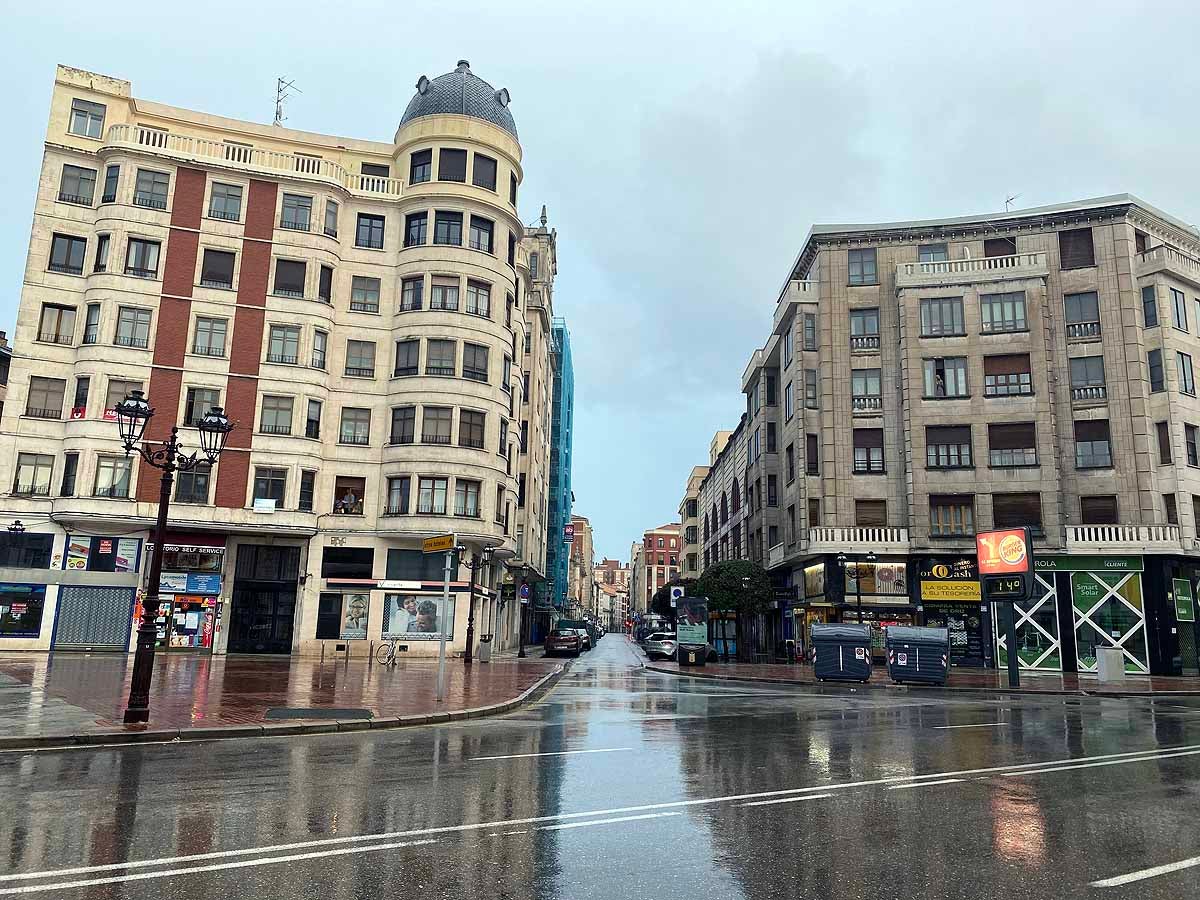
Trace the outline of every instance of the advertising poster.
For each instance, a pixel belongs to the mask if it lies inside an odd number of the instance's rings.
[[[443,603],[441,596],[400,594],[386,594],[384,600],[382,627],[383,639],[416,640],[439,640],[442,632],[439,611]],[[454,625],[454,609],[456,597],[452,594],[447,602],[445,630],[447,640],[452,640]]]
[[[847,564],[845,568],[845,592],[848,597],[858,594],[867,595],[898,596],[905,597],[908,593],[905,563],[877,563],[859,562]]]
[[[89,537],[71,536],[68,540],[66,570],[86,570],[91,546],[91,541]]]
[[[186,593],[188,589],[188,576],[184,573],[162,573],[160,576],[159,591],[171,593]]]
[[[115,564],[115,571],[124,573],[136,571],[138,559],[140,539],[132,539],[122,538],[117,541],[117,548]]]
[[[676,637],[679,644],[684,645],[704,645],[708,643],[708,622],[707,597],[685,597],[678,598],[676,612],[677,612]]]
[[[804,594],[806,598],[824,597],[825,591],[825,567],[823,563],[807,566],[803,571],[804,579]]]
[[[36,638],[40,635],[45,599],[45,585],[0,583],[0,638]]]
[[[367,636],[367,629],[369,602],[369,594],[365,593],[343,594],[340,636],[342,640],[365,640]]]

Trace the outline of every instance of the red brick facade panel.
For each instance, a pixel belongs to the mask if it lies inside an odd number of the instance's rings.
[[[177,170],[174,196],[172,201],[171,226],[188,229],[200,229],[206,185],[206,174],[202,171],[181,167]]]
[[[245,237],[271,241],[273,237],[277,191],[277,184],[270,182],[252,180],[250,184],[244,233]]]
[[[270,273],[272,245],[264,242],[247,240],[242,243],[241,264],[237,298],[239,305],[246,306],[265,306]]]
[[[172,228],[165,258],[163,280],[163,294],[190,297],[192,293],[198,253],[198,233]]]
[[[265,311],[258,309],[239,308],[235,314],[230,361],[230,375],[258,376],[265,318]]]
[[[183,367],[190,325],[191,301],[172,297],[164,297],[160,299],[153,355],[153,363],[157,366]],[[171,246],[173,251],[175,245],[173,237]]]
[[[235,426],[227,441],[227,447],[242,448],[250,448],[255,425],[256,398],[258,383],[256,378],[231,375],[227,383],[225,401],[225,414]]]
[[[227,447],[222,453],[216,468],[216,477],[215,506],[227,508],[243,508],[246,504],[250,460],[250,454],[248,450]],[[231,434],[231,439],[237,432]]]

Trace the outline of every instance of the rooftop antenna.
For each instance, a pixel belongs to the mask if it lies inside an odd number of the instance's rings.
[[[1006,212],[1010,211],[1011,204],[1022,195],[1018,194],[1007,197],[1005,201],[1005,206]]]
[[[295,87],[295,80],[286,80],[282,77],[278,77],[275,104],[275,111],[273,123],[274,126],[281,126],[286,117],[283,114],[283,107],[284,101],[290,97],[289,91],[294,91],[298,93],[302,93],[299,88]]]

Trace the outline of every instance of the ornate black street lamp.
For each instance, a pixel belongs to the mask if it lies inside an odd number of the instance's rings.
[[[517,568],[519,579],[516,594],[519,616],[518,622],[519,642],[518,658],[525,658],[525,625],[526,609],[528,605],[528,598],[524,598],[522,595],[527,584],[527,580],[530,569],[527,565],[522,565]]]
[[[131,687],[123,721],[127,723],[143,723],[149,720],[149,697],[157,632],[155,622],[158,606],[159,587],[173,476],[176,471],[187,471],[206,463],[210,466],[217,461],[234,426],[219,407],[212,407],[197,425],[203,457],[198,451],[188,455],[182,454],[176,426],[172,426],[170,436],[157,447],[142,445],[144,433],[154,411],[141,391],[133,391],[115,407],[119,432],[127,458],[136,450],[146,463],[162,471],[159,502],[146,594],[143,602],[142,617],[138,628]]]
[[[512,557],[513,552],[504,548],[492,547],[488,546],[473,556],[471,561],[470,576],[469,610],[466,634],[466,645],[463,659],[465,665],[473,665],[473,653],[475,610],[475,590],[478,572],[481,567],[489,565],[493,559],[502,561]],[[467,548],[459,548],[462,553]]]

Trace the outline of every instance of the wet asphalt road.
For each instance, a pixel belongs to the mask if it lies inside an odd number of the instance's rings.
[[[1065,697],[1019,699],[851,692],[824,696],[644,673],[623,635],[609,635],[540,703],[503,718],[420,729],[135,747],[0,753],[0,895],[57,898],[508,898],[900,898],[1198,897],[1200,886],[1200,701],[1097,700]],[[1191,860],[1193,866],[1155,874],[1142,870]]]

